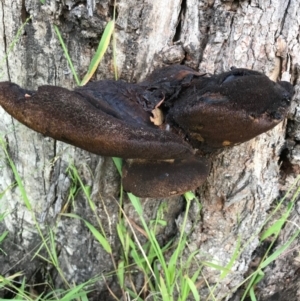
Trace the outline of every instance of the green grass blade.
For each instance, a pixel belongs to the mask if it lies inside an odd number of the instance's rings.
[[[259,270],[258,271],[258,272],[255,278],[253,283],[253,287],[257,284],[264,278],[265,274],[263,271]]]
[[[110,254],[112,253],[112,250],[110,245],[106,238],[91,224],[87,221],[78,216],[78,215],[70,213],[62,214],[64,216],[65,216],[82,220],[89,229],[93,235],[99,242],[105,251]]]
[[[113,52],[114,72],[115,80],[118,80],[118,71],[117,66],[116,51],[116,35],[115,31],[113,31],[113,35],[111,36],[113,36],[112,40],[113,46]]]
[[[81,188],[84,194],[87,199],[92,210],[94,213],[96,210],[96,206],[90,197],[90,193],[91,187],[87,185],[84,185],[84,184],[78,172],[77,168],[73,165],[69,165],[69,169],[72,173],[72,178],[79,182]]]
[[[179,241],[176,249],[172,255],[171,256],[168,263],[168,270],[170,278],[170,282],[173,283],[175,280],[177,272],[176,269],[178,268],[176,268],[179,256],[183,253],[184,248],[185,248],[186,239],[185,237],[180,241]]]
[[[254,288],[255,290],[255,285],[261,281],[264,277],[264,273],[260,270],[259,270],[254,277],[254,279],[253,279],[251,288],[249,290],[249,294],[251,301],[257,301],[255,294]]]
[[[241,240],[239,236],[238,239],[236,247],[234,252],[229,262],[226,266],[226,270],[221,273],[220,278],[223,279],[227,276],[236,260],[239,255],[240,248],[241,242]]]
[[[163,277],[160,274],[160,291],[162,295],[162,300],[165,301],[171,301],[174,299],[169,295],[168,291],[167,286],[165,282]]]
[[[118,236],[123,249],[124,251],[125,247],[125,235],[126,235],[125,231],[124,227],[125,229],[124,225],[123,225],[120,223],[119,222],[116,226]]]
[[[265,240],[269,237],[273,235],[277,236],[280,232],[281,228],[282,228],[286,221],[287,220],[282,218],[278,220],[277,220],[273,225],[266,229],[261,236],[260,241],[264,241]]]
[[[3,241],[8,234],[9,232],[8,231],[4,231],[0,236],[0,243]]]
[[[80,300],[83,301],[89,301],[89,300],[86,294],[83,295],[83,297],[82,295]]]
[[[50,229],[49,234],[50,251],[49,254],[51,256],[51,260],[54,266],[58,268],[59,266],[59,260],[57,254],[56,246],[55,235],[53,232],[54,231]]]
[[[122,175],[122,160],[121,158],[113,157],[112,159],[120,175]]]
[[[78,86],[80,85],[80,81],[75,70],[74,66],[70,57],[66,46],[64,42],[60,32],[57,26],[55,25],[54,24],[54,29],[60,42],[64,52],[66,58],[69,65],[71,69],[71,71],[73,75]]]
[[[261,236],[260,240],[262,241],[268,238],[269,236],[274,235],[278,235],[280,232],[283,226],[286,222],[293,208],[293,204],[294,205],[291,201],[288,205],[286,212],[284,213],[282,217],[278,220],[264,232]]]
[[[106,252],[110,254],[112,253],[112,250],[108,242],[104,236],[91,224],[88,222],[84,220],[83,220],[86,225],[92,233],[94,236],[99,242]]]
[[[124,260],[121,260],[118,264],[117,271],[118,283],[122,289],[123,288],[124,288],[125,272],[125,265]]]
[[[6,192],[13,188],[17,186],[17,183],[12,183],[14,184],[9,185],[4,191],[0,192],[0,199],[4,196]],[[1,216],[0,219],[1,221]]]
[[[86,84],[88,82],[95,72],[102,58],[108,47],[111,37],[112,34],[114,30],[115,22],[112,20],[107,23],[104,32],[101,38],[99,45],[95,54],[91,62],[87,73],[84,77],[80,84],[82,86]]]
[[[86,295],[86,292],[80,292],[80,290],[82,290],[86,285],[86,283],[84,283],[82,284],[77,286],[73,288],[68,292],[67,293],[60,301],[67,301],[72,300],[76,298],[81,296],[82,294],[85,295]]]
[[[142,218],[143,210],[143,209],[140,202],[139,198],[132,194],[133,193],[128,193],[128,196],[130,200],[136,211],[140,217],[141,218]],[[146,231],[148,230],[146,229],[145,229]],[[143,220],[142,221],[143,223]]]
[[[197,288],[194,283],[190,278],[186,276],[186,281],[194,297],[194,300],[199,301],[200,301],[200,296],[197,290]]]
[[[113,53],[113,58],[114,70],[115,80],[118,80],[118,72],[117,67],[116,50],[116,33],[114,30],[112,36]],[[116,0],[114,0],[113,18],[113,21],[117,20],[116,19]]]
[[[250,291],[249,289],[249,294],[251,301],[257,301],[254,290],[254,287],[251,287]]]
[[[286,243],[279,248],[272,254],[269,256],[263,261],[259,267],[259,271],[258,269],[251,278],[251,279],[247,287],[241,300],[244,300],[248,292],[249,292],[250,295],[250,291],[254,286],[256,284],[263,278],[264,274],[262,271],[263,268],[267,267],[270,263],[278,258],[290,245],[298,236],[300,234],[300,230],[298,230]],[[251,295],[253,296],[254,291]],[[254,300],[256,299],[252,299],[250,300]]]
[[[227,268],[210,262],[203,261],[202,264],[209,267],[213,268],[217,270],[225,272],[229,272]]]
[[[17,183],[23,200],[25,204],[25,205],[29,211],[32,211],[32,208],[25,189],[21,179],[14,163],[11,159],[7,151],[5,142],[0,138],[0,143],[3,150],[5,154],[11,168],[13,172],[15,179]]]
[[[133,299],[130,300],[139,301],[146,301],[140,297],[134,292],[128,288],[126,290]]]
[[[288,241],[274,252],[274,253],[264,260],[260,267],[262,269],[269,265],[269,264],[281,255],[290,245],[297,237],[300,233],[300,230],[298,230]]]
[[[186,200],[187,201],[191,201],[195,199],[196,199],[196,197],[194,193],[190,191],[189,191],[185,193],[184,192],[184,196]]]
[[[12,42],[10,44],[7,51],[6,50],[6,55],[1,59],[0,64],[0,69],[8,57],[10,53],[13,49],[20,37],[23,33],[23,30],[24,28],[31,19],[31,17],[30,17],[25,20],[25,21],[20,27],[17,32],[17,33],[14,37]],[[0,79],[3,75],[3,74],[2,72],[0,75]]]

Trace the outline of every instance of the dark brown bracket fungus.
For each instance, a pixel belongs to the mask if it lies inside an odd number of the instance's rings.
[[[10,114],[19,121],[35,131],[81,148],[99,155],[120,157],[126,159],[123,169],[123,183],[124,189],[142,197],[164,197],[182,193],[200,186],[208,176],[210,163],[206,155],[218,149],[244,142],[272,128],[285,118],[293,92],[292,84],[285,82],[275,83],[262,73],[245,69],[235,69],[216,76],[206,77],[187,67],[180,65],[175,65],[154,71],[144,82],[137,84],[106,80],[90,83],[73,91],[53,86],[42,86],[36,91],[25,90],[10,82],[0,82],[0,104]]]

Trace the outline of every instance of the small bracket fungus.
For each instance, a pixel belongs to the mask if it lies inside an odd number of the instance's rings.
[[[286,117],[293,91],[292,85],[287,82],[275,83],[262,73],[245,69],[234,69],[228,72],[208,78],[185,66],[175,65],[154,71],[145,81],[135,84],[108,80],[93,82],[72,91],[60,87],[50,86],[40,86],[37,91],[29,91],[9,82],[0,82],[0,105],[12,116],[30,128],[42,134],[65,142],[102,156],[117,156],[125,159],[123,170],[123,188],[141,197],[165,197],[182,193],[200,186],[205,180],[209,173],[210,162],[206,155],[219,149],[244,142],[272,128]]]

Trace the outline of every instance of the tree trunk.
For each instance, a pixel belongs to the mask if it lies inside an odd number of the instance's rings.
[[[158,1],[118,0],[117,5],[116,34],[117,66],[121,79],[130,82],[138,82],[157,67],[178,63],[187,65],[203,73],[217,73],[228,71],[232,66],[249,68],[263,72],[273,80],[281,78],[284,72],[291,75],[291,83],[299,84],[297,67],[300,61],[299,25],[300,0],[243,1],[199,0],[172,0]],[[201,212],[195,203],[188,220],[189,234],[189,248],[185,255],[200,249],[198,259],[212,262],[224,266],[230,261],[239,241],[243,250],[226,278],[220,282],[214,292],[216,300],[228,299],[245,278],[259,241],[259,234],[273,202],[279,198],[291,185],[300,169],[300,115],[299,102],[294,101],[291,112],[291,121],[281,123],[272,130],[248,142],[224,151],[215,158],[209,177],[204,185],[196,191],[203,206]],[[119,249],[116,231],[119,209],[118,203],[120,186],[120,179],[111,159],[100,157],[33,132],[13,119],[0,108],[0,137],[5,140],[8,152],[18,171],[38,222],[43,231],[55,225],[55,236],[59,258],[59,264],[67,282],[82,283],[94,276],[114,269],[110,258],[79,219],[69,219],[58,214],[66,211],[74,213],[93,224],[97,224],[95,217],[73,177],[69,167],[75,165],[84,183],[91,188],[91,197],[96,204],[98,214],[114,250]],[[81,1],[48,1],[43,5],[37,0],[2,0],[0,5],[0,48],[2,81],[9,80],[29,89],[33,89],[46,84],[75,88],[75,82],[54,29],[54,23],[58,26],[78,74],[82,77],[85,73],[98,44],[106,24],[112,17],[113,1],[104,0],[88,1],[86,5]],[[55,287],[63,287],[63,280],[42,260],[37,258],[30,262],[41,242],[32,216],[26,207],[20,188],[14,185],[16,179],[4,152],[1,152],[0,189],[5,193],[1,200],[0,211],[8,213],[0,227],[1,233],[7,228],[10,234],[1,247],[8,255],[0,257],[0,274],[8,276],[20,270],[34,283],[42,278],[42,272],[51,269]],[[166,204],[165,215],[168,224],[159,234],[163,242],[175,235],[181,223],[185,203],[183,197],[173,197],[164,200],[142,199],[145,219],[150,220],[154,218],[161,203]],[[95,80],[114,78],[111,46],[99,66]],[[220,272],[211,268],[203,272],[211,286],[218,281]],[[125,213],[138,224],[139,220],[129,201],[125,197],[124,204]],[[265,283],[261,288],[263,298],[276,291],[267,275]],[[103,281],[97,287],[97,299],[107,289]],[[74,189],[79,191],[71,205],[68,199]],[[30,20],[20,31],[20,35],[14,43],[22,23],[30,16]],[[201,288],[201,296],[206,296],[208,292],[204,284]],[[295,100],[300,93],[297,85]],[[286,141],[285,136],[287,124],[288,130]],[[289,238],[282,237],[281,243]],[[281,290],[287,286],[283,282]]]

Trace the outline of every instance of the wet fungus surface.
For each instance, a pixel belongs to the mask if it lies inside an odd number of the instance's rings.
[[[247,141],[264,132],[268,131],[284,119],[287,113],[293,93],[293,86],[287,82],[276,83],[260,72],[244,69],[235,69],[221,74],[208,77],[182,65],[175,65],[154,71],[145,81],[138,84],[107,80],[92,82],[71,92],[64,88],[52,86],[40,86],[37,91],[26,90],[13,83],[7,82],[0,82],[0,105],[13,117],[35,131],[99,155],[125,158],[123,169],[123,184],[125,190],[141,197],[165,197],[183,193],[188,190],[195,189],[205,181],[210,169],[210,155],[222,148],[235,145]]]

